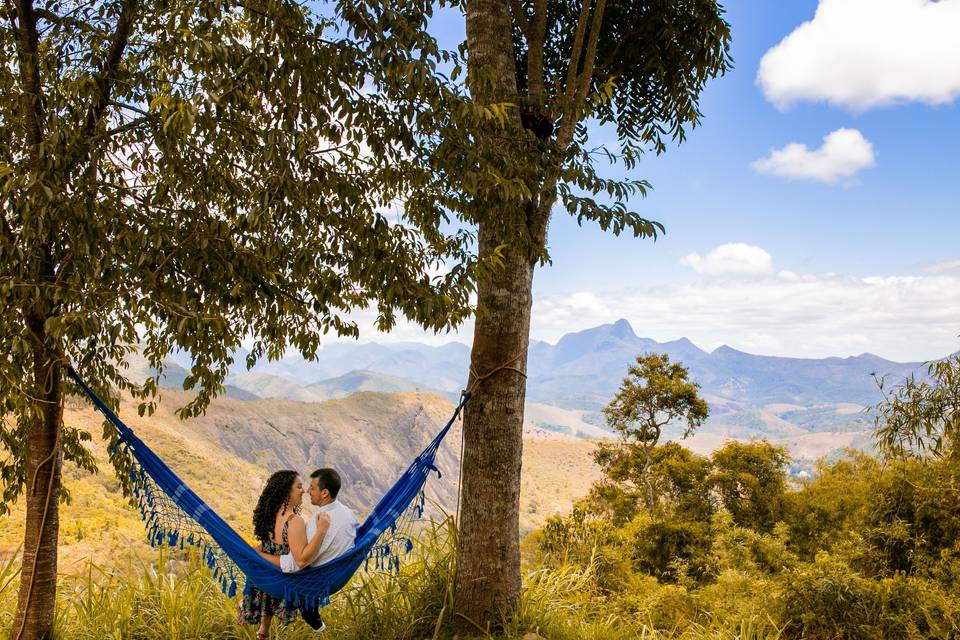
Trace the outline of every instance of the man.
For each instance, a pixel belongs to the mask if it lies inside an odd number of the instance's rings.
[[[286,572],[294,572],[306,566],[318,566],[336,558],[353,548],[359,520],[352,510],[336,500],[342,483],[339,474],[332,468],[320,468],[311,473],[309,495],[311,503],[319,508],[318,517],[305,520],[298,518],[291,520],[291,528],[288,534],[291,544],[291,553],[278,556],[261,553],[263,557]],[[302,610],[301,614],[305,622],[317,631],[323,630],[325,626],[317,610]],[[297,545],[295,540],[306,540],[306,545]],[[305,526],[305,535],[296,529]]]

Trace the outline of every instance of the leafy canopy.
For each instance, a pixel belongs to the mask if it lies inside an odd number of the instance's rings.
[[[415,122],[427,108],[421,96],[451,95],[435,67],[450,59],[424,30],[432,4],[418,2],[340,4],[325,18],[290,1],[100,2],[49,0],[25,11],[0,10],[0,124],[0,353],[0,441],[8,453],[0,463],[4,503],[16,498],[25,483],[22,447],[37,409],[36,386],[23,372],[70,361],[104,396],[109,388],[131,391],[145,400],[155,395],[164,359],[174,348],[184,350],[195,363],[183,386],[198,393],[180,412],[186,417],[200,412],[219,390],[241,340],[252,344],[246,365],[293,348],[312,358],[324,334],[358,335],[350,310],[373,306],[380,330],[390,330],[399,314],[437,332],[457,324],[469,314],[474,271],[469,231],[443,228],[446,218]],[[94,462],[80,443],[91,435],[66,426],[60,437],[65,457],[91,470]],[[124,358],[137,348],[158,373],[140,386],[126,377]]]
[[[686,422],[685,437],[698,428],[709,415],[709,406],[698,394],[700,384],[690,381],[688,369],[678,362],[671,362],[667,354],[650,354],[637,357],[636,364],[630,366],[617,394],[603,410],[603,414],[608,424],[623,437],[641,444],[656,444],[665,426],[675,421]]]
[[[648,510],[654,509],[658,492],[652,469],[656,457],[655,452],[665,426],[677,422],[686,422],[683,438],[687,437],[705,421],[709,414],[709,406],[699,395],[699,384],[689,380],[689,371],[680,363],[671,363],[667,354],[648,354],[637,357],[636,364],[630,366],[618,392],[602,412],[608,424],[620,437],[620,441],[612,444],[600,443],[593,457],[611,481],[645,487],[645,504]],[[661,477],[669,484],[678,478]]]

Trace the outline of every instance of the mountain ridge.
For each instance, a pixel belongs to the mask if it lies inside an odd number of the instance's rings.
[[[527,428],[569,437],[595,437],[607,431],[599,411],[612,398],[637,355],[659,351],[686,365],[711,407],[711,417],[700,431],[743,439],[826,433],[866,434],[871,426],[871,415],[860,412],[882,400],[874,376],[886,376],[894,383],[911,374],[925,376],[924,362],[894,362],[868,352],[847,357],[807,358],[751,354],[723,344],[709,353],[685,337],[663,343],[638,336],[627,319],[619,320],[563,335],[555,344],[533,340],[528,349]],[[365,390],[434,392],[453,400],[463,386],[469,367],[470,349],[458,341],[435,346],[408,341],[397,343],[336,343],[322,347],[313,362],[294,354],[277,361],[257,363],[251,371],[236,366],[227,381],[229,397],[280,397],[314,401]],[[270,388],[250,386],[247,379],[262,373],[287,380]],[[772,411],[770,407],[786,407],[790,410]]]

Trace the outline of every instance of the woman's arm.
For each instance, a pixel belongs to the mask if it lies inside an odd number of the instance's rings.
[[[301,516],[295,515],[289,519],[287,534],[287,540],[291,554],[298,567],[302,567],[305,563],[303,560],[303,554],[307,544],[305,522]]]
[[[265,553],[263,549],[263,545],[261,542],[256,548],[257,551],[262,558],[268,561],[279,568],[282,568],[280,558],[280,556]]]
[[[324,538],[329,528],[330,522],[330,518],[328,514],[322,512],[317,515],[317,530],[312,540],[302,548],[300,555],[294,554],[293,557],[299,568],[303,568],[315,557]],[[294,551],[291,544],[291,552]]]

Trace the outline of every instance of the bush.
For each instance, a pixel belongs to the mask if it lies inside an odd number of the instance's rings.
[[[627,550],[635,568],[667,582],[680,582],[685,576],[700,581],[709,573],[711,540],[709,523],[666,517],[654,517],[642,512],[628,526],[624,531]]]
[[[824,553],[818,555],[814,563],[806,563],[782,576],[782,619],[788,626],[785,638],[854,640],[915,639],[953,638],[960,618],[960,602],[940,590],[935,583],[922,578],[900,575],[880,580],[871,580],[862,577],[841,560]]]
[[[786,493],[784,520],[790,531],[790,547],[802,560],[812,561],[819,550],[831,551],[838,541],[845,541],[848,532],[862,531],[874,491],[881,474],[880,461],[862,452],[848,451],[847,457],[828,464],[822,461],[817,464],[815,479],[806,481],[798,490]]]
[[[720,511],[712,518],[711,525],[712,544],[709,562],[711,573],[715,575],[727,570],[733,570],[751,573],[758,572],[769,574],[778,573],[795,566],[798,558],[789,548],[789,528],[781,522],[775,526],[771,534],[761,533],[736,525],[728,512]]]

